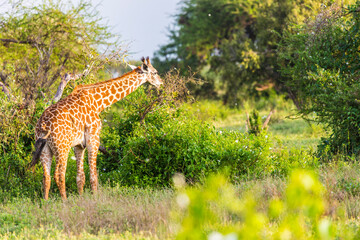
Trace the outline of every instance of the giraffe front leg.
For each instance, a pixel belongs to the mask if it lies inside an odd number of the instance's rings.
[[[40,156],[40,161],[42,165],[43,169],[43,183],[44,199],[47,200],[48,200],[49,192],[51,184],[51,178],[50,174],[51,172],[52,154],[48,146],[45,146]]]
[[[100,143],[99,138],[100,131],[101,127],[100,122],[99,120],[99,124],[88,129],[87,134],[86,142],[86,146],[88,153],[88,159],[90,171],[90,183],[92,192],[95,193],[97,192],[98,183],[97,170],[96,165],[97,155]]]
[[[77,177],[76,177],[78,192],[81,196],[82,195],[85,182],[85,177],[83,165],[85,163],[83,163],[85,148],[80,145],[74,147],[74,151],[77,163]]]
[[[54,175],[55,181],[57,185],[62,199],[65,200],[67,199],[66,193],[65,180],[66,169],[67,163],[67,159],[69,151],[70,150],[67,150],[62,153],[63,154],[55,155],[56,161],[55,173]]]

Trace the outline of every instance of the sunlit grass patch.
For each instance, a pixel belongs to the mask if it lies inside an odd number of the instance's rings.
[[[300,118],[291,118],[295,115],[295,110],[291,103],[287,102],[280,105],[278,109],[275,107],[268,126],[268,131],[281,141],[284,146],[291,148],[308,148],[315,149],[320,142],[322,137],[326,137],[328,135],[322,125],[306,121]],[[239,107],[238,109],[231,109],[223,105],[218,101],[200,101],[193,104],[189,104],[183,107],[195,115],[194,116],[211,123],[217,128],[242,132],[246,131],[247,112],[249,113],[259,104],[253,103],[252,104],[248,103],[243,107]],[[259,111],[259,115],[264,122],[271,110],[271,106],[262,106],[265,104],[261,104],[262,108]]]
[[[130,232],[136,235],[147,237],[149,236],[165,238],[169,227],[168,215],[171,207],[173,191],[169,189],[132,188],[115,186],[117,187],[101,187],[96,195],[91,194],[88,192],[81,196],[75,195],[70,195],[67,201],[62,202],[59,198],[51,198],[48,202],[41,199],[29,200],[31,199],[15,199],[5,204],[0,205],[0,240],[7,236],[30,236],[34,239],[38,236],[45,236],[48,234],[61,238],[65,233],[69,238],[72,236],[92,235],[119,234]],[[39,227],[43,232],[35,232],[31,229],[38,229]]]

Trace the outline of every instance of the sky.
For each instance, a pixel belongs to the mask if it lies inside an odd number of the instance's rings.
[[[155,51],[159,49],[159,46],[166,44],[168,40],[168,33],[167,28],[174,24],[174,19],[173,15],[176,14],[179,7],[180,0],[98,0],[92,0],[93,5],[96,6],[102,17],[107,21],[108,25],[113,26],[112,30],[116,33],[120,34],[122,40],[129,43],[129,59],[139,59],[143,56],[148,56],[152,57]]]

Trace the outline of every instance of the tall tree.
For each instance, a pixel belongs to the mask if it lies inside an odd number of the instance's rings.
[[[109,41],[113,36],[110,32],[107,26],[100,24],[100,19],[97,13],[89,3],[81,2],[76,6],[69,3],[65,4],[61,1],[45,1],[39,5],[27,7],[24,3],[26,1],[19,1],[5,14],[0,16],[0,71],[1,81],[4,86],[20,95],[24,98],[27,104],[32,101],[37,97],[40,88],[45,94],[56,89],[56,83],[60,81],[60,76],[67,72],[81,72],[88,68],[99,55],[100,50],[111,46],[113,51],[119,46],[117,42],[119,40]]]
[[[184,71],[189,66],[194,70],[198,71],[203,78],[208,82],[206,92],[210,89],[217,90],[221,89],[223,102],[232,105],[237,103],[240,98],[274,86],[277,91],[284,91],[281,77],[278,72],[277,55],[277,45],[280,40],[284,30],[292,23],[298,24],[318,12],[322,3],[316,0],[190,0],[183,0],[180,12],[176,17],[176,25],[170,33],[170,43],[162,47],[156,53],[155,64],[168,68],[172,66],[180,67]]]
[[[287,78],[286,85],[293,93],[294,98],[299,106],[299,114],[306,119],[323,123],[331,134],[327,139],[323,139],[322,145],[319,149],[321,153],[325,154],[329,153],[360,154],[360,83],[359,60],[360,54],[359,50],[360,36],[360,1],[345,7],[335,4],[326,8],[313,20],[299,26],[285,33],[279,48],[279,61],[283,75]]]

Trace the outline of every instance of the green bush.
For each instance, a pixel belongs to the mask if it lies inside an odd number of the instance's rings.
[[[360,90],[358,65],[359,53],[358,49],[360,38],[360,15],[357,10],[360,5],[359,0],[355,4],[342,8],[335,4],[324,8],[322,12],[312,20],[301,26],[296,26],[292,31],[288,31],[284,36],[280,49],[282,62],[282,73],[289,78],[285,83],[292,91],[292,97],[300,110],[300,114],[305,118],[323,123],[329,127],[330,137],[324,140],[322,145],[319,149],[321,154],[329,152],[333,153],[358,154],[360,150],[360,109],[359,98]]]
[[[1,124],[0,129],[0,160],[1,164],[0,171],[0,202],[13,196],[20,196],[24,194],[33,194],[38,191],[40,191],[41,185],[33,184],[40,182],[41,176],[37,174],[31,174],[27,169],[27,165],[31,160],[32,146],[34,142],[33,133],[37,118],[39,117],[44,108],[44,104],[37,104],[34,109],[24,108],[20,100],[12,102],[8,101],[5,96],[0,97],[1,102],[0,111],[0,120]]]
[[[176,173],[183,173],[188,182],[194,183],[213,172],[217,172],[221,169],[226,168],[233,180],[238,181],[244,176],[249,175],[257,177],[268,175],[285,175],[294,167],[311,167],[317,165],[317,159],[312,157],[308,152],[300,150],[291,151],[281,148],[275,148],[273,143],[274,139],[265,131],[260,131],[258,135],[224,130],[218,130],[213,126],[188,114],[184,108],[172,109],[165,105],[156,108],[147,114],[143,122],[139,122],[139,114],[135,111],[126,111],[121,114],[114,112],[112,123],[104,126],[102,134],[102,142],[111,154],[101,154],[99,162],[100,177],[104,183],[108,181],[117,182],[126,185],[146,185],[157,186],[170,185],[172,176]],[[140,90],[133,97],[139,98],[144,92]]]

